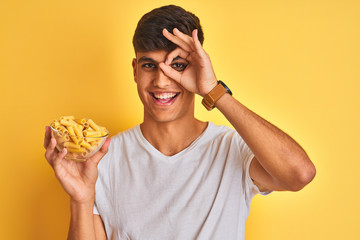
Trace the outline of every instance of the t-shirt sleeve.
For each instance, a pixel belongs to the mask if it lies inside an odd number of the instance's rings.
[[[96,205],[96,204],[95,202],[93,209],[93,214],[100,215]]]
[[[112,137],[108,150],[108,151],[105,155],[100,161],[97,167],[98,169],[98,176],[95,187],[95,201],[93,209],[93,213],[99,215],[100,215],[101,210],[101,206],[99,205],[99,209],[97,204],[99,204],[98,201],[100,199],[102,199],[103,192],[103,188],[104,184],[108,183],[108,180],[109,174],[106,174],[106,171],[111,167],[110,165],[114,149],[114,144],[117,140],[115,135],[115,137]]]
[[[272,192],[272,191],[261,192],[257,186],[254,183],[250,176],[250,167],[251,163],[255,156],[251,150],[242,138],[237,133],[239,147],[240,151],[240,154],[243,165],[243,173],[245,185],[245,190],[247,194],[247,195],[250,199],[259,193],[262,195],[266,195]]]
[[[253,156],[255,155],[251,152],[251,157],[246,163],[245,168],[245,172],[247,184],[251,190],[251,192],[255,195],[259,193],[262,195],[266,195],[271,193],[273,191],[265,191],[261,192],[258,187],[254,183],[250,176],[250,165],[255,156]],[[249,148],[249,151],[251,151],[251,150]]]

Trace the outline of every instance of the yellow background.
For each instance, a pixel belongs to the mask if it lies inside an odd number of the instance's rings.
[[[294,137],[305,149],[317,167],[317,175],[314,181],[303,190],[297,193],[277,192],[265,197],[257,196],[253,199],[251,212],[246,227],[246,239],[360,239],[359,226],[360,207],[358,187],[359,181],[359,120],[360,41],[360,1],[342,0],[267,1],[247,0],[234,1],[182,0],[181,6],[196,13],[200,18],[205,32],[205,49],[210,55],[218,78],[227,83],[238,100]],[[66,239],[69,218],[69,208],[68,199],[44,158],[43,139],[44,127],[59,116],[72,114],[76,116],[90,117],[108,128],[113,134],[142,122],[142,109],[132,77],[131,61],[134,56],[131,40],[137,22],[143,14],[154,8],[172,2],[159,0],[147,1],[93,1],[2,0],[0,4],[0,74],[1,134],[0,141],[1,155],[0,194],[1,218],[0,227],[1,239]],[[196,114],[200,119],[229,125],[217,110],[208,113],[201,105],[197,97]]]

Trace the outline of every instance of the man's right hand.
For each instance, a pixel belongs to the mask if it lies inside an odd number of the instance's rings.
[[[104,155],[107,153],[110,142],[110,138],[107,139],[101,149],[93,156],[85,162],[75,162],[64,158],[67,152],[65,148],[61,153],[56,148],[56,139],[51,137],[51,129],[47,125],[45,133],[44,146],[46,150],[45,157],[53,169],[57,178],[73,202],[82,203],[86,203],[93,202],[95,197],[95,185],[98,175],[97,165]]]

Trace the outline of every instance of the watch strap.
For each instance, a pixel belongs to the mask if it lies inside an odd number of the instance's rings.
[[[202,103],[208,111],[213,109],[215,106],[216,101],[220,99],[223,95],[229,91],[231,92],[230,90],[225,88],[223,85],[223,83],[219,81],[217,86],[210,91],[207,95],[205,95],[202,101]]]

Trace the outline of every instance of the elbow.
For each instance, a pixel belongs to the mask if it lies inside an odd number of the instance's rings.
[[[293,183],[290,190],[296,192],[301,190],[302,189],[312,181],[316,175],[316,169],[313,163],[309,160],[309,163],[305,166],[301,167],[301,169],[298,169],[297,173],[293,175],[296,177],[294,178]]]

